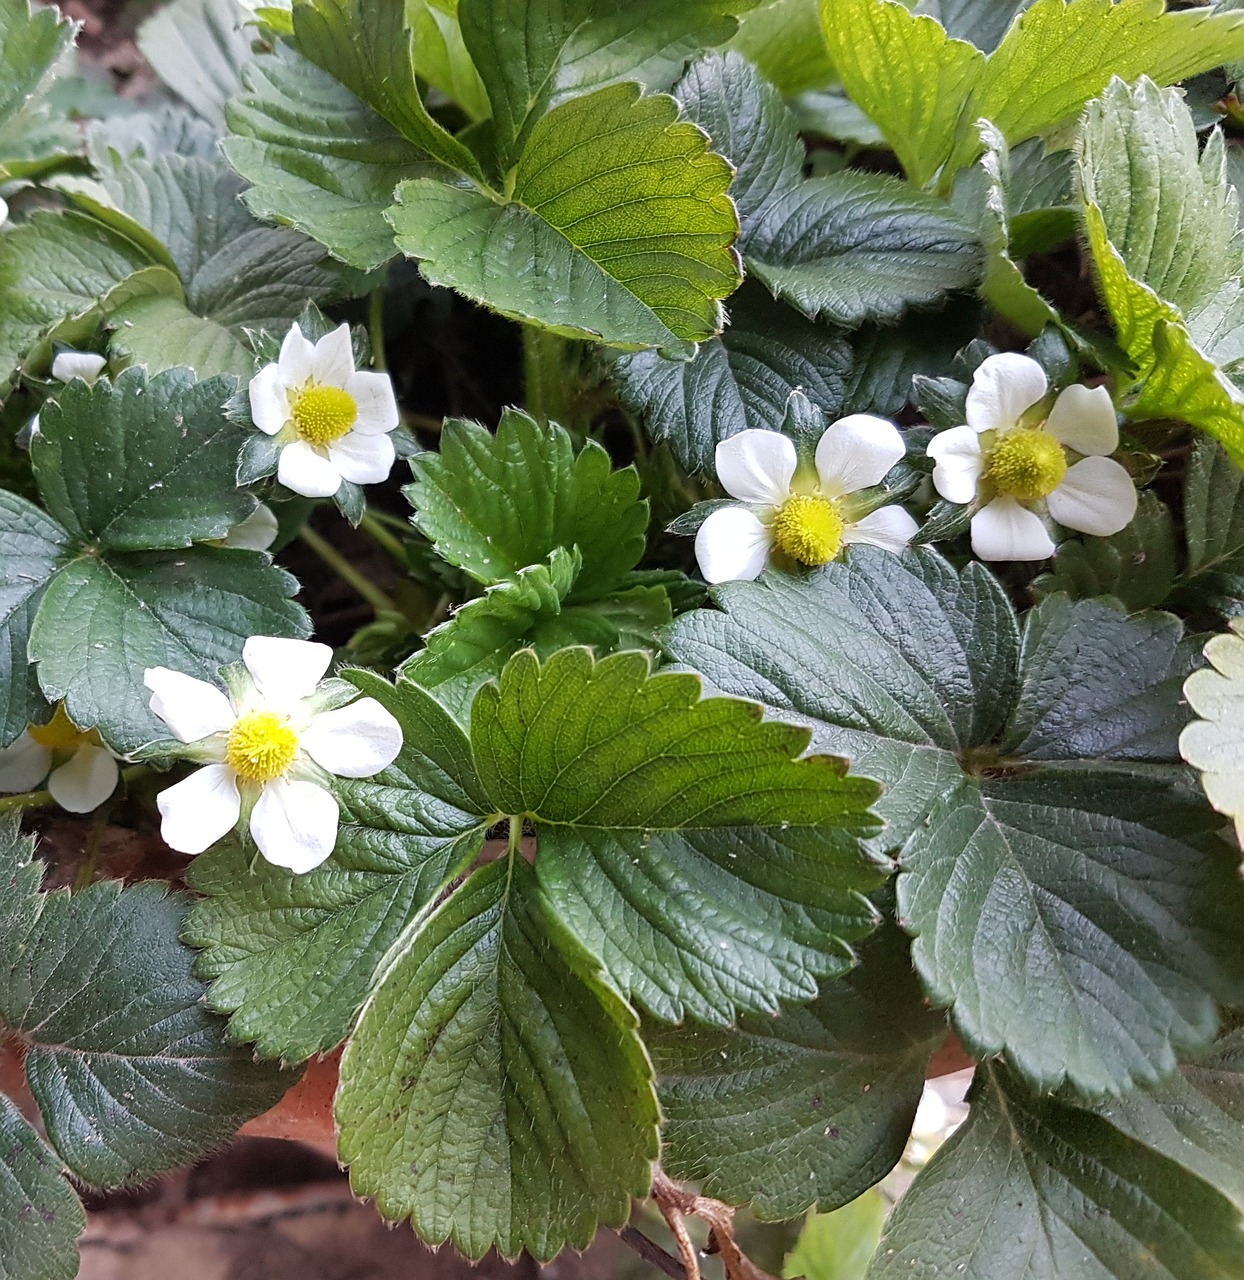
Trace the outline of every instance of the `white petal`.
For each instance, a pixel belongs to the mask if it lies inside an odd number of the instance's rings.
[[[339,440],[328,446],[329,461],[345,480],[358,484],[380,483],[387,479],[395,460],[395,448],[390,436],[383,434],[362,434],[353,430]]]
[[[58,354],[53,361],[51,372],[53,377],[62,382],[68,382],[77,377],[89,383],[96,381],[107,362],[105,357],[95,353],[66,351]]]
[[[32,790],[46,777],[51,766],[52,756],[51,750],[35,741],[27,732],[23,732],[11,745],[0,749],[0,792],[16,793]]]
[[[225,694],[212,684],[165,667],[149,668],[144,672],[144,685],[153,692],[149,704],[153,713],[163,721],[180,741],[188,743],[197,741],[214,733],[230,730],[235,721],[236,716]]]
[[[1086,456],[1109,455],[1118,448],[1119,440],[1117,421],[1111,397],[1104,386],[1090,388],[1077,384],[1066,388],[1057,396],[1045,428],[1061,443]]]
[[[336,841],[339,812],[338,802],[328,791],[310,782],[278,779],[265,785],[251,815],[250,826],[251,833],[264,858],[271,863],[298,873],[305,873],[317,867],[331,855]]]
[[[345,706],[316,716],[301,736],[300,745],[315,762],[330,773],[343,777],[360,778],[372,776],[390,765],[401,750],[403,739],[401,727],[395,717],[373,698],[366,697]]]
[[[815,459],[822,490],[827,496],[837,497],[879,484],[892,467],[906,454],[903,437],[892,422],[872,415],[854,414],[834,422],[823,434],[816,448]]]
[[[46,787],[58,805],[69,812],[84,813],[94,810],[112,794],[117,784],[119,773],[116,759],[102,747],[82,745],[67,763],[52,771]]]
[[[331,497],[340,487],[342,477],[330,461],[315,451],[306,441],[296,440],[282,448],[279,458],[277,475],[280,482],[294,492],[306,497]]]
[[[283,341],[279,357],[279,368],[285,387],[300,388],[310,379],[315,349],[314,345],[304,337],[297,322],[291,328]]]
[[[281,367],[276,364],[269,364],[260,370],[249,383],[249,399],[252,419],[258,429],[269,435],[275,435],[290,421],[291,413]]]
[[[846,528],[843,534],[843,543],[868,543],[895,552],[901,551],[908,546],[918,530],[918,524],[906,509],[896,503],[878,509]]]
[[[1028,357],[1014,353],[1002,353],[986,358],[974,373],[972,386],[967,395],[966,406],[967,425],[979,432],[993,429],[1005,431],[1015,426],[1022,414],[1046,394],[1048,383],[1044,370],[1037,362]]]
[[[973,517],[971,523],[971,539],[973,551],[983,561],[1028,561],[1045,559],[1054,554],[1055,548],[1047,530],[1038,516],[1010,497],[997,497]]]
[[[254,679],[258,692],[266,700],[282,704],[310,697],[325,673],[334,653],[330,647],[321,643],[288,638],[252,636],[243,645],[243,661]]]
[[[729,494],[740,501],[762,505],[780,505],[789,497],[791,481],[797,466],[797,456],[794,442],[779,432],[760,429],[745,429],[717,444],[715,454],[715,465],[719,481]]]
[[[1122,530],[1135,516],[1138,503],[1138,494],[1132,478],[1123,466],[1111,458],[1090,456],[1072,465],[1067,471],[1061,483],[1047,498],[1049,510],[1054,519],[1066,527],[1095,536],[1109,536]]]
[[[257,551],[266,551],[276,539],[279,529],[277,517],[265,503],[259,503],[253,512],[237,525],[233,526],[223,540],[223,545],[233,548]]]
[[[934,462],[933,483],[940,496],[948,501],[963,504],[970,502],[976,497],[979,481],[985,469],[985,461],[978,434],[969,426],[960,426],[938,433],[929,443],[926,452]]]
[[[349,327],[345,322],[320,339],[315,345],[311,372],[314,382],[319,385],[330,385],[343,388],[355,370]]]
[[[353,372],[345,383],[345,390],[353,398],[358,409],[358,417],[352,430],[367,435],[388,433],[396,428],[400,420],[391,380],[387,374],[371,371]]]
[[[224,764],[211,764],[198,769],[182,781],[158,794],[156,800],[162,819],[161,834],[166,844],[176,851],[188,854],[199,854],[225,835],[237,824],[240,814],[240,798],[234,772]]]
[[[750,580],[756,578],[768,563],[772,541],[770,532],[752,511],[742,507],[730,506],[717,509],[707,517],[697,532],[695,550],[701,573],[707,582],[714,583],[730,580]]]
[[[2,198],[0,198],[0,226],[3,226],[8,219],[9,209],[7,202]]]

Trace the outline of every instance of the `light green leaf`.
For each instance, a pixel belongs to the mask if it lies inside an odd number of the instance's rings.
[[[224,126],[226,101],[241,89],[241,68],[250,60],[254,30],[243,26],[246,13],[236,0],[173,0],[143,21],[136,36],[139,49],[165,86],[203,119],[220,129]]]
[[[730,165],[710,151],[703,132],[679,118],[676,101],[665,96],[641,97],[636,86],[624,84],[573,98],[535,123],[514,169],[510,198],[504,202],[476,188],[419,179],[402,184],[390,216],[402,251],[421,260],[420,270],[430,283],[450,286],[503,314],[572,336],[594,338],[610,345],[683,349],[723,329],[722,299],[736,288],[741,277],[733,244],[738,232],[737,214],[726,193],[731,179]]]
[[[9,1099],[0,1093],[0,1280],[73,1280],[79,1270],[77,1239],[86,1226],[86,1218],[81,1204],[61,1172],[60,1163]]]
[[[800,760],[807,732],[788,725],[758,723],[756,708],[733,700],[700,699],[700,683],[693,675],[649,674],[646,655],[622,652],[597,662],[583,649],[565,649],[541,665],[529,651],[515,655],[496,684],[482,688],[471,711],[471,738],[482,784],[501,812],[530,815],[537,827],[539,885],[553,912],[602,963],[618,989],[664,1020],[679,1021],[686,1014],[717,1025],[728,1024],[737,1009],[774,1013],[779,999],[806,1000],[816,995],[815,977],[839,974],[852,964],[847,942],[870,932],[876,917],[861,891],[878,884],[882,873],[860,855],[858,839],[876,831],[868,810],[877,790],[866,780],[843,777],[840,762],[822,757]]]
[[[31,450],[36,479],[48,511],[77,541],[99,548],[129,551],[190,546],[192,542],[222,537],[254,509],[255,498],[235,487],[234,476],[246,429],[225,415],[225,406],[235,388],[231,380],[217,377],[197,383],[190,368],[171,369],[150,378],[142,367],[124,370],[114,383],[103,377],[92,386],[77,378],[43,407]]]
[[[873,1188],[830,1214],[815,1214],[808,1219],[793,1250],[785,1258],[782,1276],[807,1280],[864,1280],[867,1268],[881,1234],[889,1206],[880,1188]]]
[[[862,966],[826,985],[807,1008],[785,1008],[777,1018],[746,1014],[735,1029],[646,1026],[644,1036],[656,1069],[663,1116],[663,1168],[674,1177],[702,1182],[706,1194],[733,1204],[747,1203],[760,1218],[788,1219],[816,1204],[827,1210],[848,1203],[883,1177],[901,1156],[921,1094],[927,1061],[946,1033],[944,1017],[928,1009],[911,969],[906,942],[892,925],[862,948]]]
[[[1006,1070],[985,1064],[972,1088],[970,1117],[922,1171],[889,1219],[868,1276],[869,1280],[893,1280],[897,1277],[962,1277],[969,1280],[1127,1280],[1225,1280],[1244,1271],[1244,1239],[1235,1207],[1208,1183],[1094,1115],[1054,1099],[1033,1096]]]
[[[475,872],[465,885],[413,932],[394,955],[346,1050],[336,1108],[341,1157],[350,1163],[354,1192],[375,1197],[381,1213],[390,1220],[411,1217],[422,1238],[436,1244],[448,1239],[469,1258],[479,1259],[494,1245],[506,1257],[525,1251],[548,1261],[564,1247],[586,1248],[600,1223],[621,1227],[630,1215],[630,1197],[646,1195],[657,1148],[658,1113],[648,1064],[632,1013],[568,941],[570,959],[553,943],[530,866],[512,855]]]
[[[475,121],[485,120],[492,114],[487,92],[465,44],[458,19],[458,0],[406,0],[406,17],[418,55],[419,74],[430,84],[459,106]]]
[[[575,603],[608,594],[643,555],[649,505],[639,497],[640,481],[633,467],[612,471],[608,453],[591,440],[576,454],[569,434],[555,423],[543,427],[521,410],[507,408],[494,435],[481,426],[461,419],[448,420],[443,428],[439,452],[423,452],[410,461],[415,481],[403,491],[415,510],[413,522],[435,545],[440,556],[486,585],[509,580],[525,567],[543,564],[557,549],[578,549],[579,569],[560,595]]]
[[[245,91],[227,105],[230,133],[222,147],[231,165],[252,184],[244,200],[255,216],[288,224],[315,238],[336,258],[366,271],[387,262],[396,253],[392,229],[384,218],[397,185],[426,169],[425,156],[390,124],[336,80],[291,50],[282,48],[256,59],[244,71]]]
[[[550,110],[575,98],[623,81],[638,82],[650,90],[665,90],[677,78],[686,60],[700,49],[726,42],[738,29],[734,15],[752,8],[758,0],[682,0],[674,6],[663,0],[632,0],[623,8],[604,0],[460,0],[459,16],[463,37],[492,99],[499,167],[504,172],[518,158],[538,120]]]
[[[77,149],[72,130],[66,128],[62,120],[54,121],[44,100],[51,75],[73,41],[74,25],[52,7],[31,7],[27,0],[4,0],[0,5],[0,179],[35,174],[59,161],[64,153]]]
[[[109,320],[111,354],[124,361],[158,371],[185,365],[207,374],[231,374],[246,380],[255,372],[255,358],[230,330],[216,321],[193,313],[180,298],[154,295],[134,299],[115,308]]]
[[[343,817],[331,859],[311,873],[294,876],[261,860],[253,863],[236,844],[224,844],[193,860],[190,885],[207,898],[192,911],[185,934],[188,943],[204,949],[196,970],[212,980],[209,1002],[219,1012],[233,1014],[229,1028],[235,1039],[256,1041],[260,1053],[296,1062],[332,1048],[345,1038],[370,990],[377,965],[411,919],[478,853],[489,819],[486,802],[462,786],[473,772],[467,738],[432,698],[406,683],[399,697],[385,681],[355,671],[347,675],[366,695],[377,699],[400,721],[404,748],[390,768],[372,779],[335,783]]]
[[[142,679],[145,668],[164,665],[202,679],[213,679],[219,666],[240,660],[243,642],[252,635],[306,636],[311,628],[305,612],[290,599],[298,585],[291,576],[273,566],[265,554],[197,545],[185,551],[116,553],[105,559],[82,553],[58,572],[45,594],[31,631],[30,654],[39,664],[39,682],[50,700],[65,698],[70,716],[81,726],[98,726],[106,742],[122,753],[167,736],[167,727],[150,712]]]
[[[34,505],[18,495],[0,490],[0,747],[9,745],[25,728],[28,722],[43,716],[45,703],[27,655],[28,636],[46,583],[67,556],[67,536],[64,530]]]
[[[819,0],[768,0],[742,17],[739,31],[728,47],[742,54],[759,69],[761,75],[787,97],[822,88],[835,82],[836,78],[820,19]]]

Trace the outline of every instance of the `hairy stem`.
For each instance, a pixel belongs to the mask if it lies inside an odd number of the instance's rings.
[[[564,425],[568,416],[567,377],[564,360],[565,342],[558,335],[533,325],[526,325],[523,332],[525,398],[527,411],[540,422],[556,421]]]
[[[384,345],[384,306],[385,290],[382,285],[372,290],[369,300],[369,317],[368,326],[373,359],[373,366],[377,371],[386,372],[387,366]]]

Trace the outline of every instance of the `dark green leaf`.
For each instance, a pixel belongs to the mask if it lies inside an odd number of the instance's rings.
[[[944,1017],[928,1010],[911,970],[905,939],[892,927],[862,948],[862,967],[826,985],[811,1006],[784,1009],[778,1019],[746,1014],[735,1030],[648,1027],[644,1037],[656,1069],[663,1116],[663,1168],[673,1176],[703,1182],[704,1193],[734,1204],[748,1203],[761,1218],[791,1218],[815,1205],[823,1211],[849,1202],[883,1177],[901,1156],[921,1094],[928,1059],[945,1034]]]
[[[1239,614],[1244,593],[1244,474],[1218,443],[1203,439],[1195,440],[1187,467],[1184,492],[1184,529],[1187,551],[1187,567],[1180,588],[1180,600],[1207,604],[1225,616]]]
[[[50,513],[78,540],[102,549],[139,550],[188,546],[195,541],[222,537],[254,509],[254,497],[235,488],[235,471],[246,429],[228,418],[223,408],[235,389],[230,379],[216,377],[197,383],[190,368],[177,368],[149,377],[144,367],[122,371],[115,383],[103,378],[93,385],[76,379],[44,406],[31,450],[37,482]]]
[[[915,7],[918,13],[926,13],[938,20],[952,38],[971,42],[986,53],[991,52],[999,43],[1015,16],[1026,8],[1032,0],[923,0]]]
[[[84,553],[60,570],[47,590],[32,629],[29,652],[39,664],[39,681],[49,700],[64,698],[74,723],[97,727],[116,751],[127,752],[167,735],[167,729],[150,711],[142,674],[149,667],[163,665],[203,679],[213,679],[219,666],[240,659],[243,642],[252,635],[305,636],[310,628],[306,613],[291,600],[296,582],[261,554],[199,545],[188,550],[118,554],[106,560]]]
[[[473,769],[466,737],[431,697],[404,683],[399,694],[377,677],[353,671],[349,677],[367,695],[379,699],[402,725],[404,746],[393,766],[375,778],[336,783],[343,821],[331,860],[311,873],[294,876],[259,859],[255,866],[237,845],[222,845],[191,863],[190,884],[208,899],[195,907],[186,930],[187,942],[204,949],[197,971],[214,981],[209,992],[212,1008],[233,1015],[229,1030],[239,1040],[254,1040],[260,1053],[296,1062],[332,1048],[345,1038],[369,992],[377,965],[408,923],[477,854],[489,821],[487,804],[469,784]]]
[[[506,1257],[524,1250],[545,1261],[567,1246],[586,1248],[600,1222],[621,1227],[630,1215],[630,1197],[645,1195],[658,1149],[656,1099],[634,1016],[570,942],[572,961],[551,941],[532,870],[520,857],[511,856],[480,869],[409,937],[391,961],[346,1051],[336,1109],[342,1158],[350,1163],[355,1193],[375,1197],[381,1213],[390,1220],[411,1217],[421,1236],[433,1244],[447,1240],[475,1260],[495,1246]]]
[[[590,440],[576,456],[569,434],[554,424],[544,427],[520,410],[507,409],[494,435],[477,424],[456,418],[445,423],[439,452],[426,451],[411,460],[414,482],[403,491],[415,509],[414,522],[444,558],[487,585],[509,580],[523,568],[543,564],[556,550],[577,548],[581,562],[576,581],[566,583],[561,597],[575,603],[607,594],[642,555],[649,508],[639,497],[640,480],[632,467],[612,472],[607,451]]]
[[[898,1277],[962,1277],[967,1280],[1163,1280],[1224,1280],[1244,1273],[1244,1240],[1235,1206],[1200,1178],[1094,1115],[1049,1098],[1033,1097],[1004,1069],[982,1066],[972,1092],[970,1117],[923,1170],[889,1220],[868,1275],[869,1280],[894,1280]]]

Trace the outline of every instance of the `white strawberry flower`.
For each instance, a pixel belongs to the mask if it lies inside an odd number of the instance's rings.
[[[340,696],[320,685],[333,653],[327,645],[284,638],[250,637],[243,647],[244,674],[240,670],[229,697],[215,685],[163,667],[147,669],[143,680],[152,693],[150,707],[180,741],[193,747],[185,755],[205,766],[157,796],[164,841],[180,853],[199,854],[240,823],[245,809],[254,842],[267,861],[298,873],[310,871],[330,856],[336,842],[340,806],[327,785],[329,775],[351,778],[371,777],[391,764],[402,748],[402,731],[396,719],[373,698],[363,696],[340,706]]]
[[[718,443],[714,459],[719,480],[728,493],[740,503],[716,509],[702,522],[694,544],[701,573],[709,583],[757,577],[776,553],[805,566],[823,565],[836,557],[846,544],[862,541],[897,552],[907,546],[917,529],[916,522],[902,506],[888,505],[856,518],[852,495],[876,485],[906,453],[899,431],[890,421],[860,413],[836,421],[825,430],[815,449],[814,466],[801,465],[793,440],[778,431],[748,428]]]
[[[1178,741],[1182,757],[1201,773],[1201,781],[1208,800],[1215,810],[1233,819],[1239,843],[1244,849],[1244,618],[1232,620],[1230,632],[1213,636],[1203,649],[1209,665],[1192,673],[1184,683],[1183,694],[1198,718],[1184,728]]]
[[[56,803],[69,812],[84,813],[94,810],[113,793],[119,777],[117,758],[106,748],[95,730],[81,730],[71,721],[62,704],[58,704],[51,720],[45,725],[31,725],[10,745],[0,750],[0,792],[25,792],[34,789],[46,779],[47,789]]]
[[[390,379],[385,373],[355,370],[349,328],[345,323],[312,345],[295,323],[283,341],[278,362],[263,367],[249,383],[250,410],[256,426],[281,444],[277,475],[282,485],[305,497],[332,497],[344,480],[359,484],[379,483],[387,478],[396,457],[390,434],[399,424],[399,415]]]
[[[1121,531],[1134,517],[1139,499],[1129,472],[1110,456],[1119,445],[1118,425],[1110,396],[1104,387],[1067,386],[1047,408],[1048,381],[1042,366],[1028,357],[1011,352],[988,357],[976,370],[966,404],[967,423],[938,433],[927,447],[934,464],[933,483],[939,494],[951,503],[983,503],[970,522],[973,552],[983,561],[1042,560],[1054,554],[1055,547],[1043,515],[1072,530],[1104,537]]]

